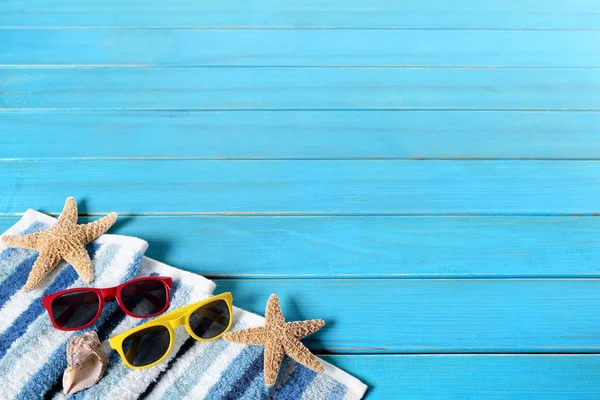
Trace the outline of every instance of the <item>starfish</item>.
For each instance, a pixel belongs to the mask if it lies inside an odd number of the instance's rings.
[[[47,230],[20,236],[3,236],[2,240],[9,246],[37,250],[39,253],[23,289],[29,291],[36,287],[51,270],[63,259],[72,265],[82,279],[87,282],[91,282],[94,278],[94,273],[90,258],[84,246],[106,232],[114,223],[117,217],[117,213],[112,213],[96,221],[87,224],[77,225],[78,211],[74,197],[69,197],[66,201],[63,211],[54,225]]]
[[[294,360],[316,372],[324,372],[324,368],[317,357],[310,352],[299,340],[319,330],[326,324],[320,319],[290,322],[286,322],[281,310],[278,297],[273,293],[266,304],[265,327],[257,327],[228,333],[223,337],[228,341],[252,345],[261,345],[265,346],[264,365],[264,374],[265,384],[270,387],[274,385],[283,359],[286,354]]]

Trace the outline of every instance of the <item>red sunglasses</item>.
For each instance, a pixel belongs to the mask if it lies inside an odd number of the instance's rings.
[[[101,314],[105,301],[115,299],[122,310],[128,315],[139,318],[147,318],[163,313],[169,307],[170,289],[172,285],[172,278],[161,276],[152,276],[132,280],[111,288],[74,288],[47,295],[42,299],[42,303],[48,312],[53,325],[58,329],[68,331],[86,328],[95,322]]]

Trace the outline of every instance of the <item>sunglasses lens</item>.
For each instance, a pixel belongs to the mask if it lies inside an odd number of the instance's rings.
[[[124,287],[121,292],[121,299],[124,307],[133,314],[141,317],[155,314],[164,309],[167,303],[167,292],[165,284],[158,280],[145,280],[132,283]]]
[[[51,308],[52,315],[57,325],[62,328],[69,329],[81,327],[91,322],[98,312],[100,300],[96,293],[86,290],[84,291],[78,291],[67,293],[57,297],[52,301]]]
[[[189,323],[192,330],[197,336],[203,339],[210,339],[220,335],[226,330],[229,325],[230,319],[230,314],[228,306],[226,302],[222,300],[216,300],[199,308],[192,313],[189,318]]]
[[[153,363],[157,361],[167,353],[171,339],[170,333],[166,327],[162,326],[153,326],[134,333],[126,338],[123,342],[123,351],[128,362],[134,366],[145,366]]]

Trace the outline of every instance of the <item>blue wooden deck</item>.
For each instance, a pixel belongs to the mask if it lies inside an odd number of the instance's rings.
[[[237,305],[261,313],[270,292],[278,293],[289,318],[323,317],[330,325],[306,341],[313,350],[370,385],[368,399],[600,399],[600,47],[600,3],[596,0],[464,0],[453,2],[442,0],[219,0],[3,0],[0,4],[0,229],[5,230],[27,207],[58,214],[67,195],[77,197],[84,217],[114,211],[122,214],[114,232],[142,237],[150,242],[148,256],[216,279],[219,291],[233,290]]]

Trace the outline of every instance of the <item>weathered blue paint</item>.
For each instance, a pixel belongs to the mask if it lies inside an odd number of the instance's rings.
[[[339,110],[469,110],[600,111],[600,69],[537,69],[502,68],[498,69],[444,68],[385,68],[223,67],[194,68],[170,67],[26,68],[0,68],[3,94],[0,107],[7,109],[46,109],[177,110]]]
[[[596,67],[600,61],[600,52],[589,45],[600,42],[600,31],[483,31],[475,35],[470,31],[419,30],[358,30],[200,29],[196,30],[134,29],[129,30],[103,29],[81,30],[74,36],[72,30],[42,29],[1,29],[0,42],[5,43],[0,58],[0,65],[33,65],[78,66],[92,65],[112,66],[135,65],[147,67],[158,66],[186,66],[295,67],[419,67],[424,68],[447,67],[486,68],[495,67],[581,67]],[[269,43],[269,51],[265,51],[264,43]]]
[[[449,355],[427,356],[416,355],[364,356],[324,356],[326,360],[342,368],[352,371],[372,386],[367,399],[404,400],[443,398],[451,400],[478,399],[509,400],[556,400],[595,399],[600,397],[600,388],[597,377],[600,361],[599,355],[504,355]]]
[[[597,1],[439,0],[339,0],[107,1],[5,0],[0,5],[0,226],[3,231],[28,207],[58,214],[66,196],[77,196],[82,214],[118,211],[126,215],[113,231],[149,239],[149,256],[217,279],[219,291],[233,290],[237,305],[262,314],[269,293],[279,293],[287,318],[324,318],[329,325],[305,342],[317,353],[342,353],[325,358],[366,381],[372,399],[598,399],[600,278],[600,202],[600,58]]]
[[[217,290],[236,292],[236,305],[260,314],[270,293],[278,293],[289,320],[303,319],[319,316],[329,323],[322,331],[306,339],[306,343],[322,352],[353,353],[594,353],[600,352],[600,337],[588,328],[600,325],[600,316],[593,311],[600,306],[600,280],[560,279],[357,279],[350,280],[337,279],[217,279]]]
[[[597,159],[600,154],[600,112],[559,112],[404,111],[174,111],[34,111],[0,111],[0,132],[11,132],[15,134],[1,138],[0,157],[21,159],[141,157],[145,158],[258,159],[343,159],[360,158],[388,159],[471,158],[516,159],[524,158],[563,159]],[[65,146],[63,142],[77,141],[78,146]],[[29,146],[30,140],[38,146]],[[54,140],[59,134],[62,141]],[[21,139],[26,134],[28,141]]]
[[[6,161],[0,164],[0,191],[7,193],[18,191],[18,195],[0,197],[0,208],[4,214],[12,215],[30,207],[59,213],[61,204],[68,195],[86,199],[85,211],[133,213],[223,213],[283,215],[332,215],[339,214],[362,215],[428,215],[445,214],[504,215],[591,214],[600,212],[600,163],[596,161],[535,161],[473,160],[464,161],[370,160],[280,160],[272,161],[250,160],[81,160],[38,162]]]
[[[211,27],[218,28],[237,27],[338,28],[451,29],[598,29],[597,15],[600,11],[599,3],[594,0],[579,0],[567,2],[563,0],[530,1],[512,0],[462,0],[458,2],[449,2],[445,0],[371,0],[288,0],[284,2],[277,0],[257,0],[253,1],[235,0],[210,1],[176,0],[165,1],[161,0],[107,0],[100,2],[93,0],[79,0],[71,2],[63,2],[59,0],[4,0],[0,5],[3,26],[26,26],[103,27]]]
[[[600,278],[600,219],[593,217],[579,217],[559,216],[541,217],[373,216],[305,216],[279,217],[170,215],[166,216],[122,216],[111,232],[143,238],[149,242],[148,256],[188,270],[213,277],[259,278],[263,277],[338,278],[360,279],[365,278],[487,278],[502,277]],[[0,232],[14,223],[19,217],[0,217]],[[98,218],[80,218],[81,224]]]

